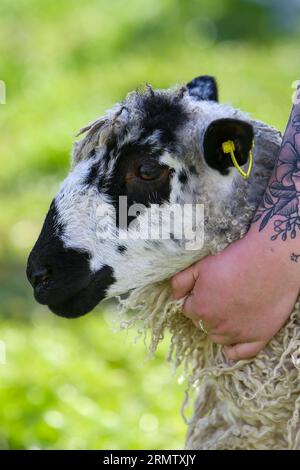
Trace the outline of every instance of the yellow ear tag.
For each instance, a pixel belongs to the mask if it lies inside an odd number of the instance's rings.
[[[233,164],[244,179],[246,179],[249,177],[252,167],[253,163],[252,150],[250,150],[249,155],[249,159],[248,168],[246,172],[242,170],[242,169],[238,163],[234,154],[235,148],[234,142],[230,140],[229,140],[222,143],[222,149],[225,154],[230,154],[231,158]]]

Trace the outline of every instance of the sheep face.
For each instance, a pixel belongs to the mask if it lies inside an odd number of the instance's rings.
[[[133,92],[104,116],[80,131],[86,136],[74,145],[72,169],[52,203],[41,232],[28,260],[27,275],[33,287],[36,300],[49,306],[54,313],[68,317],[80,316],[92,310],[102,299],[125,293],[134,288],[165,279],[197,259],[203,244],[203,217],[202,202],[207,201],[215,207],[232,192],[232,180],[236,174],[230,159],[222,150],[222,141],[230,139],[234,141],[239,165],[245,164],[253,140],[253,131],[244,114],[226,105],[218,104],[216,84],[213,78],[204,76],[195,79],[184,88],[154,91],[149,87],[145,92]],[[193,224],[186,233],[183,223],[192,219]]]

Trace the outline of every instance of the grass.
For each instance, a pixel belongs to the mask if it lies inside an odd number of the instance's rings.
[[[163,344],[154,360],[147,360],[142,342],[134,343],[134,334],[111,332],[111,320],[114,316],[114,306],[99,307],[93,314],[73,322],[54,317],[45,309],[35,304],[25,278],[26,257],[39,232],[43,218],[60,182],[68,172],[70,149],[77,129],[103,112],[132,89],[146,82],[158,87],[165,87],[207,73],[217,77],[220,89],[220,98],[283,130],[291,107],[292,82],[298,78],[300,62],[297,39],[273,24],[271,11],[248,1],[145,0],[77,1],[2,0],[0,7],[0,79],[6,83],[6,105],[0,105],[0,201],[0,340],[6,345],[6,364],[0,365],[0,448],[101,449],[180,448],[183,444],[185,430],[179,412],[184,386],[178,384],[165,362],[167,340]]]
[[[85,319],[74,322],[57,319],[38,308],[31,315],[31,321],[20,325],[20,321],[5,320],[1,322],[0,336],[7,346],[6,354],[7,364],[1,366],[0,398],[2,405],[0,411],[1,428],[0,435],[0,448],[27,449],[39,448],[58,449],[106,449],[181,448],[184,428],[179,411],[179,391],[183,392],[183,386],[176,385],[176,381],[164,360],[165,347],[161,350],[155,360],[148,362],[142,344],[134,345],[133,335],[112,333],[110,325],[114,311],[98,312]]]

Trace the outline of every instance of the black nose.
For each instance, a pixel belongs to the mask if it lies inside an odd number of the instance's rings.
[[[50,272],[49,268],[43,267],[35,267],[31,264],[29,262],[27,269],[27,276],[29,281],[34,288],[43,283],[45,283],[49,280],[50,276]]]

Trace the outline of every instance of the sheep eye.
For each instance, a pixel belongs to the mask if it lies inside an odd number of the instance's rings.
[[[162,172],[165,168],[159,165],[155,162],[147,162],[145,163],[139,167],[139,177],[144,180],[149,181],[154,180],[160,177]]]

